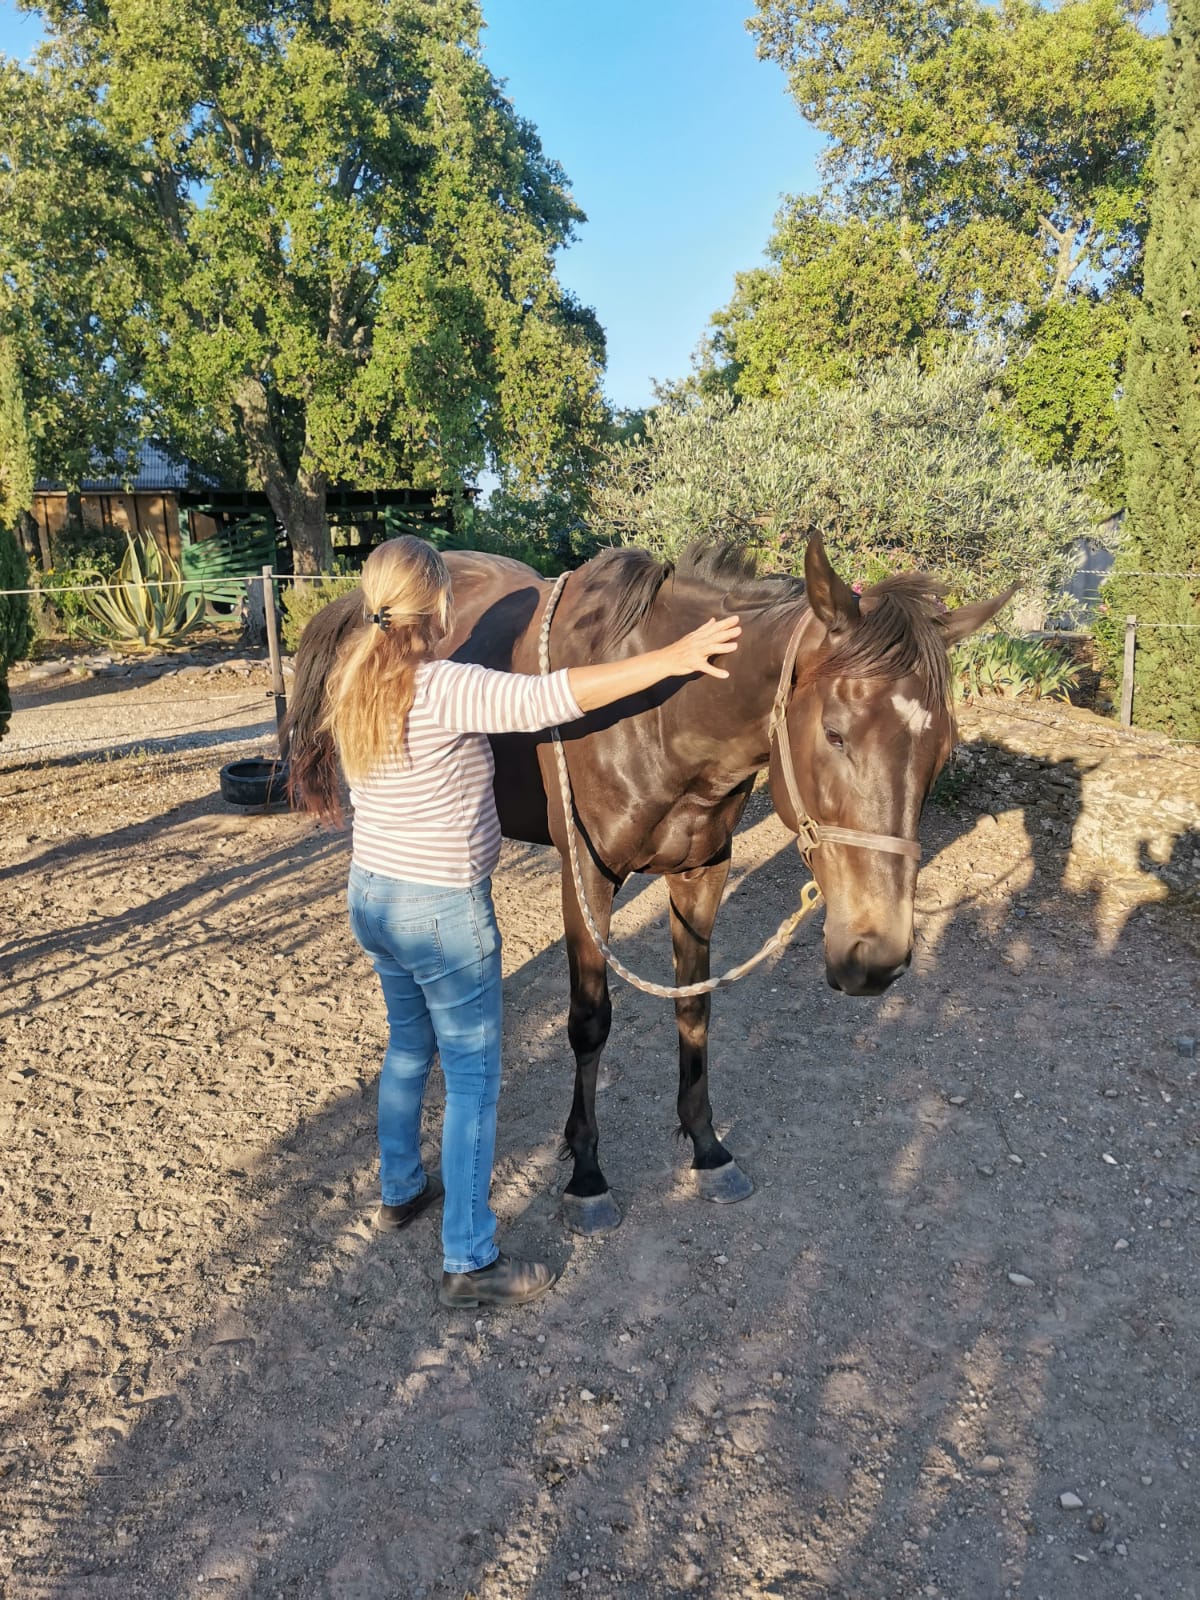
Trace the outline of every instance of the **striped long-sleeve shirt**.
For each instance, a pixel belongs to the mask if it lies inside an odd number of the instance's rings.
[[[416,667],[415,698],[406,723],[403,751],[350,792],[354,810],[352,859],[356,865],[392,878],[445,886],[469,886],[491,875],[498,858],[502,836],[493,793],[494,763],[487,733],[533,732],[583,715],[571,692],[566,668],[541,678],[495,671],[477,665],[437,660]]]

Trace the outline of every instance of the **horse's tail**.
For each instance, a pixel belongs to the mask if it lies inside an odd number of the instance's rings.
[[[328,603],[311,618],[302,633],[296,655],[294,677],[284,729],[289,765],[288,793],[295,808],[316,813],[326,820],[340,821],[342,813],[339,774],[334,742],[328,731],[322,728],[327,680],[344,636],[363,619],[363,597],[360,589]]]

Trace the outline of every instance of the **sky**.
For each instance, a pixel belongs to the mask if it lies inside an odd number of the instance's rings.
[[[684,377],[711,316],[733,293],[735,274],[759,264],[782,196],[814,187],[820,140],[789,102],[780,69],[758,61],[744,24],[754,0],[483,0],[485,60],[502,80],[517,112],[537,127],[546,153],[562,164],[587,222],[560,260],[559,279],[596,312],[608,338],[607,393],[614,406],[636,408],[652,402],[654,381]],[[25,59],[42,36],[38,19],[0,0],[0,53]]]

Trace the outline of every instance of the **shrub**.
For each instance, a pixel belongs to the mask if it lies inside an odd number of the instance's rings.
[[[758,549],[771,566],[798,567],[808,533],[819,530],[847,574],[869,582],[889,571],[916,566],[944,577],[960,600],[995,593],[1020,573],[1036,596],[1054,606],[1070,568],[1073,542],[1091,531],[1095,516],[1083,476],[1040,464],[1013,439],[996,406],[997,360],[973,346],[955,346],[930,370],[908,357],[895,357],[839,386],[802,382],[778,398],[735,402],[727,396],[676,396],[647,419],[645,436],[607,449],[591,493],[597,532],[618,543],[641,544],[671,557],[694,538],[717,538]]]
[[[282,624],[282,640],[284,651],[295,654],[303,629],[316,613],[333,600],[352,592],[360,586],[357,576],[348,574],[318,575],[311,578],[297,578],[283,591],[282,604],[284,614]]]
[[[7,669],[13,662],[24,658],[33,636],[30,607],[26,596],[0,594],[0,740],[7,732],[11,717],[11,700],[7,679]],[[28,563],[13,533],[0,527],[0,591],[28,587]]]

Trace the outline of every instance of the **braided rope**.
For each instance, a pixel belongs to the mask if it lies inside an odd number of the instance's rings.
[[[822,893],[814,880],[802,887],[799,908],[783,921],[757,953],[718,977],[686,985],[669,986],[641,978],[625,966],[603,938],[596,924],[583,882],[577,847],[577,819],[567,762],[560,729],[556,726],[551,731],[560,786],[572,879],[578,902],[588,931],[609,967],[620,977],[642,992],[666,999],[687,998],[709,993],[730,986],[749,973],[770,955],[784,948],[797,927],[822,901]],[[543,677],[550,672],[550,630],[554,613],[569,573],[563,573],[556,581],[546,605],[539,636],[539,670]]]

